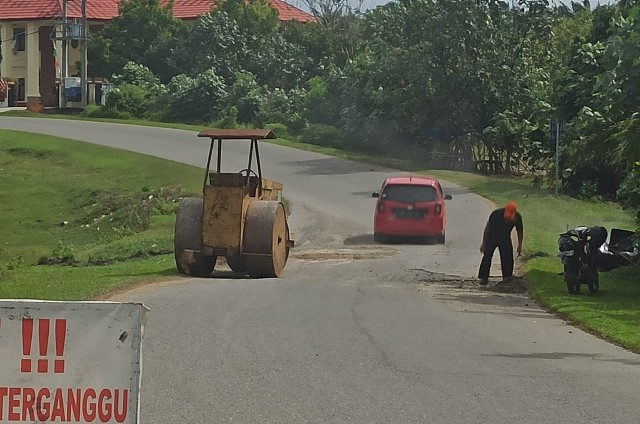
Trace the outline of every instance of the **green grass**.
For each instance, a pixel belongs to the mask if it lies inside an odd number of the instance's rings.
[[[0,286],[0,296],[6,298],[24,297],[46,299],[87,299],[127,284],[129,274],[132,282],[155,275],[175,274],[172,260],[174,213],[180,195],[201,192],[202,170],[188,165],[75,141],[35,134],[0,130],[0,214],[6,224],[0,228]],[[67,263],[75,266],[35,265],[40,261],[48,263]],[[96,267],[90,264],[114,264]],[[160,269],[152,264],[163,264]]]
[[[127,120],[107,118],[91,118],[83,117],[78,114],[48,113],[37,113],[25,110],[26,111],[12,110],[13,111],[2,112],[1,117],[17,117],[59,119],[77,120],[88,121],[113,123],[156,127],[188,130],[192,130],[197,132],[201,131],[204,127],[203,125],[198,125],[175,123],[168,123],[155,121],[151,121],[139,119],[131,119]]]
[[[532,295],[546,307],[579,326],[585,330],[601,336],[613,342],[636,352],[640,352],[640,265],[622,268],[606,273],[600,273],[600,292],[595,295],[585,294],[578,296],[569,296],[561,276],[557,275],[561,270],[557,258],[537,258],[528,262],[526,266],[526,277],[534,282]]]
[[[106,266],[87,266],[83,267],[63,266],[24,266],[6,274],[0,283],[0,298],[59,300],[81,300],[94,299],[120,289],[129,287],[141,282],[154,282],[172,279],[178,276],[175,266],[173,255],[162,255],[149,258],[129,261]]]
[[[76,227],[56,227],[58,223],[76,209],[68,207],[79,203],[74,199],[80,192],[80,199],[94,188],[125,187],[132,193],[138,193],[142,186],[157,188],[181,182],[194,182],[187,189],[198,191],[202,172],[196,168],[152,158],[54,138],[7,132],[15,141],[0,144],[0,160],[5,157],[7,149],[27,146],[31,151],[23,157],[24,164],[14,157],[14,166],[23,166],[8,186],[0,179],[0,193],[12,193],[8,199],[0,198],[0,212],[21,223],[14,230],[0,229],[2,240],[12,240],[11,252],[22,251],[24,258],[33,259],[43,252],[56,249],[56,243],[80,243],[83,247],[74,252],[74,257],[82,262],[106,262],[155,254],[159,256],[98,267],[21,267],[19,273],[9,272],[14,280],[0,284],[0,297],[32,297],[48,299],[85,299],[142,280],[175,276],[172,258],[161,254],[170,244],[173,221],[166,216],[154,217],[150,229],[139,234],[116,239],[89,237]],[[554,197],[549,190],[534,188],[528,179],[489,177],[469,173],[424,169],[420,163],[393,158],[306,144],[286,139],[276,139],[278,144],[368,163],[404,170],[429,174],[460,184],[501,205],[510,199],[517,201],[525,223],[524,256],[530,258],[524,265],[525,276],[532,284],[532,295],[543,305],[583,328],[640,353],[640,281],[640,265],[601,274],[601,292],[595,295],[585,293],[579,296],[570,296],[560,274],[562,267],[556,251],[558,234],[577,225],[600,225],[610,228],[635,229],[637,225],[632,216],[615,204],[585,202],[565,196]],[[115,122],[190,129],[198,132],[201,127],[138,121],[106,120]],[[52,173],[67,185],[58,192],[53,185],[43,188],[40,179]],[[5,246],[0,246],[0,263],[19,263],[14,256],[7,258]],[[3,207],[21,192],[19,207],[15,201],[8,211]],[[21,178],[28,180],[22,188],[19,183]],[[26,116],[23,111],[16,116]]]

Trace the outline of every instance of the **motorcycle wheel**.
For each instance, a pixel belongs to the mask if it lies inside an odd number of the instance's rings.
[[[593,294],[599,291],[599,278],[597,274],[596,274],[593,279],[590,280],[588,284],[589,292]]]
[[[574,295],[580,295],[581,291],[581,285],[580,283],[576,283],[575,285],[574,283]]]
[[[576,295],[580,294],[580,282],[577,267],[572,263],[568,263],[564,265],[564,278],[566,282],[568,293],[572,295]]]

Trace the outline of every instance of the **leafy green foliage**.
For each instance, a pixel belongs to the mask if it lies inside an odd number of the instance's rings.
[[[337,103],[332,96],[326,80],[319,76],[311,78],[308,82],[308,88],[304,96],[302,103],[302,108],[303,117],[309,122],[328,124],[332,124],[336,123],[339,112]]]
[[[119,117],[144,117],[147,113],[155,104],[155,98],[147,87],[125,83],[117,87],[109,92],[105,103],[105,107],[108,116]]]
[[[588,2],[548,7],[546,0],[398,0],[360,14],[340,0],[316,9],[318,23],[280,22],[276,10],[265,0],[224,0],[188,26],[171,18],[171,2],[163,7],[158,0],[124,0],[120,15],[103,33],[92,37],[91,64],[111,69],[118,87],[106,107],[86,110],[89,116],[150,117],[157,119],[197,123],[208,122],[223,126],[282,124],[295,135],[312,126],[311,133],[335,128],[343,134],[332,138],[351,148],[384,153],[407,151],[426,161],[434,153],[464,156],[479,169],[495,173],[516,171],[533,174],[539,186],[554,178],[555,142],[547,135],[549,118],[567,120],[567,134],[561,145],[561,165],[574,171],[563,183],[568,193],[584,197],[612,199],[640,156],[640,64],[640,6],[634,0],[592,8]]]
[[[329,125],[321,124],[312,124],[304,130],[301,136],[302,141],[306,143],[329,147],[339,147],[345,145],[344,133],[337,128]]]
[[[151,89],[160,90],[162,87],[160,80],[148,67],[131,61],[129,61],[123,66],[121,73],[112,75],[111,82],[116,85],[127,84],[142,86]]]
[[[276,10],[264,0],[245,1],[241,0],[226,0],[221,2],[209,13],[200,17],[188,30],[182,48],[173,51],[173,61],[180,71],[188,75],[198,74],[210,70],[224,79],[226,84],[230,84],[238,72],[247,71],[254,75],[259,85],[266,84],[272,87],[289,89],[305,79],[305,63],[308,70],[307,57],[300,46],[285,39],[282,34]]]
[[[587,35],[577,36],[574,42],[573,53],[563,72],[555,81],[557,109],[569,120],[572,127],[563,160],[577,168],[594,167],[614,170],[614,172],[600,175],[595,180],[600,192],[608,196],[629,192],[626,188],[619,192],[617,184],[609,184],[609,181],[621,182],[627,173],[640,158],[640,110],[637,105],[640,100],[639,78],[640,70],[637,58],[640,53],[640,4],[621,4],[617,6],[598,7],[591,15],[590,30]]]
[[[42,256],[38,261],[38,265],[76,265],[78,262],[75,257],[76,251],[77,249],[72,245],[67,245],[61,241],[58,241],[58,245],[56,247],[52,252],[50,256]]]
[[[636,217],[640,223],[640,162],[636,162],[634,168],[626,176],[617,192],[618,197],[627,208],[631,208],[636,211]]]
[[[290,129],[294,131],[300,131],[305,127],[306,123],[300,111],[302,103],[304,99],[304,91],[300,90],[292,90],[288,93],[280,89],[275,89],[270,93],[268,93],[256,117],[256,122],[259,126],[263,126],[267,123],[272,122],[279,122],[284,124]]]
[[[110,22],[101,33],[92,35],[89,47],[90,75],[96,75],[109,76],[120,71],[125,64],[130,61],[147,66],[164,81],[168,81],[176,72],[173,64],[169,60],[171,51],[179,47],[179,40],[184,33],[187,24],[173,17],[172,10],[172,2],[168,2],[166,6],[159,0],[122,0],[119,4],[120,15]]]
[[[209,122],[215,119],[224,106],[227,95],[226,86],[223,79],[211,69],[192,77],[182,74],[173,78],[167,86],[167,92],[162,96],[167,118],[184,122]]]
[[[229,95],[226,100],[227,102],[227,108],[236,108],[237,120],[242,123],[252,123],[255,119],[258,112],[265,101],[267,89],[258,85],[253,74],[246,71],[236,73],[234,82],[229,88]]]
[[[475,134],[483,142],[487,155],[493,157],[500,151],[512,154],[520,152],[520,141],[526,139],[531,131],[547,123],[540,106],[547,93],[545,68],[549,54],[546,46],[550,31],[549,19],[543,1],[521,2],[523,8],[510,10],[506,2],[460,0],[448,1],[407,1],[391,3],[366,14],[362,25],[365,41],[358,56],[345,67],[342,82],[344,124],[350,132],[364,135],[371,143],[384,144],[390,138],[411,138],[416,145],[433,144],[433,140],[448,141],[466,134]]]
[[[81,112],[81,116],[89,118],[121,118],[127,119],[131,116],[124,113],[120,113],[114,110],[107,109],[107,108],[100,105],[90,104]]]

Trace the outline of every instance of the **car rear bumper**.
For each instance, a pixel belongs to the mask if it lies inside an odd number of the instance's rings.
[[[385,217],[377,218],[374,223],[374,231],[376,234],[406,236],[442,236],[445,232],[443,219],[433,219],[429,221],[405,219],[388,219]]]

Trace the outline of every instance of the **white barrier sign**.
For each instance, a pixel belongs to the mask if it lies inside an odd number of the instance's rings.
[[[136,303],[96,302],[59,302],[12,300],[0,300],[0,423],[37,423],[60,422],[83,423],[137,423],[139,414],[139,393],[141,377],[141,345],[147,309],[144,305]]]

